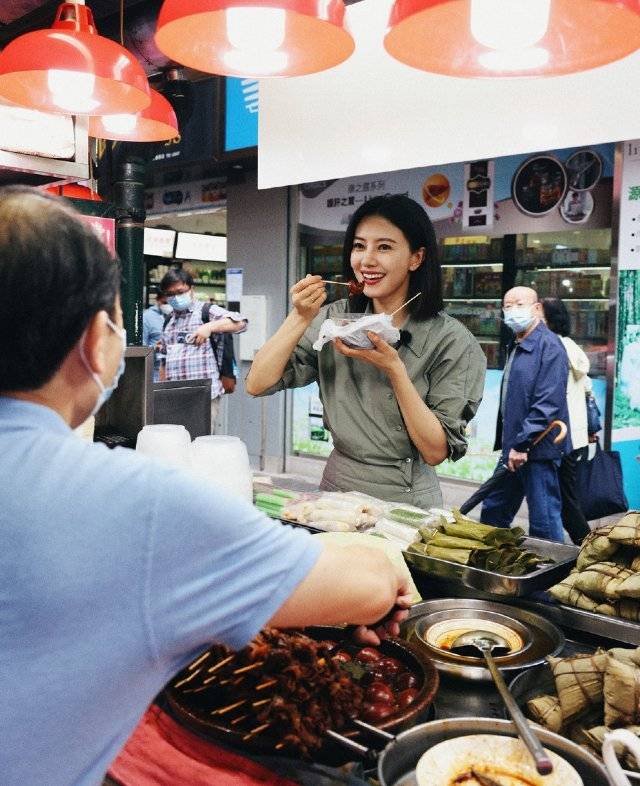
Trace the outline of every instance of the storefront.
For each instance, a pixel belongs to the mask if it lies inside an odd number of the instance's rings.
[[[634,345],[637,318],[634,271],[622,270],[626,263],[620,258],[621,318],[618,346],[618,384],[614,385],[614,369],[607,359],[613,352],[617,331],[617,207],[614,203],[615,144],[610,144],[379,174],[303,185],[299,187],[299,276],[310,273],[340,280],[342,267],[342,234],[352,212],[367,199],[378,194],[405,193],[424,205],[433,223],[440,243],[446,311],[465,324],[479,341],[487,358],[487,375],[483,403],[469,427],[470,448],[466,457],[458,462],[445,462],[438,470],[443,476],[482,481],[492,473],[496,458],[492,450],[505,351],[510,335],[501,324],[501,297],[508,288],[520,284],[535,287],[541,297],[561,297],[572,316],[572,336],[590,358],[594,391],[603,419],[602,441],[627,442],[622,448],[630,505],[640,502],[636,455],[640,452],[637,432],[619,431],[634,421],[631,387],[623,372],[631,366],[634,349],[627,349],[623,367],[620,342]],[[322,408],[315,385],[293,392],[292,449],[296,455],[328,456],[332,440],[322,424]],[[329,298],[340,298],[339,287],[334,287]],[[636,215],[630,215],[627,221],[632,228]],[[635,191],[626,201],[632,208]],[[632,177],[626,164],[627,180]]]

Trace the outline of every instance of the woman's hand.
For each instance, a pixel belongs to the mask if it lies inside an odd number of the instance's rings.
[[[311,322],[318,314],[321,307],[325,301],[327,296],[325,285],[320,276],[307,275],[305,278],[295,284],[290,291],[293,306],[298,315],[308,322]]]
[[[378,368],[388,375],[405,368],[398,354],[397,350],[373,332],[367,330],[367,335],[374,345],[374,349],[358,349],[347,346],[341,339],[337,338],[333,341],[338,352],[346,356],[360,359]]]

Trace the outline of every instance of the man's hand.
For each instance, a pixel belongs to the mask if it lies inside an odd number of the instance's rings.
[[[509,470],[513,472],[517,471],[520,467],[526,463],[528,459],[528,454],[525,452],[521,452],[511,449],[509,453],[507,466]]]
[[[353,639],[360,644],[376,646],[384,639],[390,636],[397,637],[400,632],[400,624],[407,619],[412,602],[412,593],[404,576],[400,584],[396,601],[393,607],[385,617],[370,626],[358,625],[353,634]]]
[[[194,331],[192,335],[192,339],[191,343],[198,346],[204,343],[209,340],[213,332],[212,328],[214,324],[213,322],[209,322],[200,326]]]

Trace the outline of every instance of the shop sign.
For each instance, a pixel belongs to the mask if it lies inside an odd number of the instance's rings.
[[[99,238],[109,250],[112,256],[116,256],[115,219],[89,215],[79,214],[79,218],[89,224]]]
[[[227,199],[226,178],[214,178],[179,184],[154,188],[145,190],[145,207],[148,217],[163,214],[198,210],[209,211],[222,209],[226,208]]]

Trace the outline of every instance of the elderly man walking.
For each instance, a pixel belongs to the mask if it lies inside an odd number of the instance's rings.
[[[483,501],[481,522],[509,528],[525,496],[528,504],[531,536],[562,542],[561,498],[558,473],[561,457],[571,450],[570,434],[561,445],[553,445],[553,435],[549,435],[533,447],[533,440],[554,420],[559,419],[568,425],[569,421],[566,401],[568,358],[560,339],[543,323],[543,309],[535,290],[520,286],[507,291],[503,301],[503,321],[516,335],[509,349],[502,382],[495,449],[501,449],[499,465],[507,466],[510,471]]]

